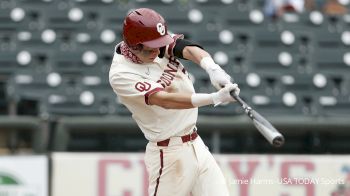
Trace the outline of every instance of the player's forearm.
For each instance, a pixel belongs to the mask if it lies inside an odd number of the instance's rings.
[[[214,61],[208,52],[196,46],[186,46],[183,50],[183,57],[199,65],[205,70],[209,73],[210,72],[214,70],[221,70],[221,67],[217,64]]]
[[[149,104],[152,105],[156,105],[162,107],[166,109],[187,109],[199,107],[209,105],[222,103],[221,102],[217,97],[218,97],[217,93],[205,94],[207,93],[195,93],[191,94],[187,93],[170,93],[162,91],[161,91],[154,94],[149,97]]]
[[[237,94],[239,94],[239,89],[237,84],[227,84],[225,87],[216,92],[208,94],[204,93],[195,93],[191,94],[185,93],[169,93],[164,91],[160,91],[155,93],[150,96],[148,100],[150,105],[156,105],[162,107],[166,109],[186,109],[210,105],[214,104],[215,106],[224,103],[235,101],[230,94],[231,91],[236,91]]]
[[[210,57],[210,54],[204,50],[196,46],[186,46],[183,51],[183,57],[199,65],[200,65],[201,60],[205,57]]]
[[[209,53],[202,49],[196,46],[186,46],[183,50],[183,56],[189,60],[190,60],[201,66],[208,74],[210,78],[211,82],[216,89],[219,89],[231,82],[231,77],[219,66],[221,65],[216,64],[212,58],[209,54]]]
[[[154,94],[149,97],[149,103],[152,105],[157,105],[166,109],[185,109],[194,108],[191,101],[191,94],[169,93],[161,91]]]

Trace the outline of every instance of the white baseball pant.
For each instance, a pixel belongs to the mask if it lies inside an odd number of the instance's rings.
[[[228,186],[221,170],[217,164],[214,158],[199,136],[194,140],[189,142],[183,143],[180,137],[172,137],[168,146],[164,147],[157,146],[157,144],[153,142],[149,142],[146,148],[145,161],[146,166],[149,176],[149,188],[148,190],[149,196],[229,196]]]

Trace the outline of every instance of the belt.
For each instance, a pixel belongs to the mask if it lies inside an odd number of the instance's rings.
[[[195,131],[192,133],[187,135],[181,136],[182,142],[184,143],[195,140],[197,137],[198,136],[197,131]],[[161,141],[157,142],[157,146],[160,146],[165,147],[169,145],[170,139],[171,138]]]

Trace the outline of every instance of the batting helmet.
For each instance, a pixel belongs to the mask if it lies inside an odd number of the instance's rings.
[[[127,15],[124,21],[123,30],[123,38],[127,45],[131,46],[135,46],[139,44],[142,44],[148,47],[153,48],[157,48],[165,46],[173,42],[173,38],[167,33],[167,27],[166,23],[164,19],[160,14],[155,11],[151,9],[145,8],[140,8],[135,10],[134,10]]]

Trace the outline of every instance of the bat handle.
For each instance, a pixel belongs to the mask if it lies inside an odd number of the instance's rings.
[[[236,90],[232,90],[231,92],[230,90],[230,95],[236,99],[238,96],[235,91]]]
[[[240,103],[240,105],[244,106],[247,105],[239,96],[239,94],[238,96],[234,90],[233,89],[230,93],[230,94],[236,101]]]
[[[230,92],[230,94],[242,107],[247,115],[251,118],[253,118],[252,109],[248,104],[239,97],[239,94],[238,96],[234,90]]]

